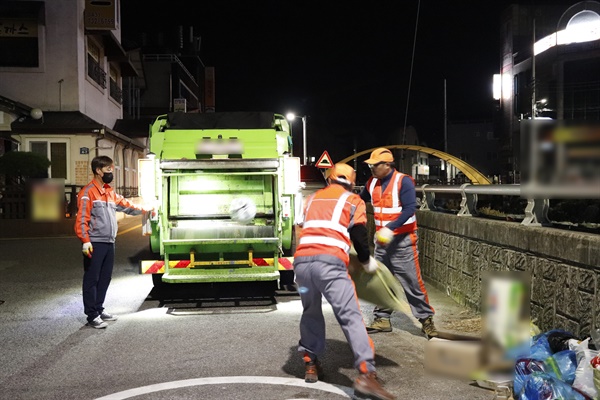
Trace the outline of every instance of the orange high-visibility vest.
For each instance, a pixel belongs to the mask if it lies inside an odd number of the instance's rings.
[[[412,179],[409,175],[403,174],[395,170],[383,194],[381,188],[382,188],[381,181],[373,176],[366,182],[366,187],[370,195],[374,211],[374,218],[376,230],[380,229],[398,218],[402,211],[402,205],[400,201],[400,193],[403,176],[408,176]],[[416,216],[413,215],[400,227],[394,230],[394,234],[406,233],[415,231],[417,228]]]
[[[347,265],[349,264],[349,253],[351,246],[350,235],[348,231],[352,226],[367,223],[365,202],[357,195],[346,190],[341,185],[333,184],[318,191],[308,198],[304,211],[304,218],[296,252],[293,257],[329,254],[338,257]]]

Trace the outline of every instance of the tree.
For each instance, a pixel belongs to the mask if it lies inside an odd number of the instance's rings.
[[[10,151],[0,157],[0,175],[5,175],[7,185],[16,185],[25,183],[29,178],[48,178],[48,169],[51,164],[50,160],[46,157],[37,153],[29,152]]]

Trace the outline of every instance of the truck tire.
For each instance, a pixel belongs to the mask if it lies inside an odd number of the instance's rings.
[[[165,285],[165,284],[162,280],[163,273],[160,274],[152,274],[152,276],[153,286],[158,289],[159,288]]]

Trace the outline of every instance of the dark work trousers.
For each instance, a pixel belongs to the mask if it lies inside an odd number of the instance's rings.
[[[83,256],[84,271],[82,288],[83,292],[83,296],[84,312],[87,316],[88,323],[100,315],[104,309],[103,305],[112,275],[115,251],[115,243],[106,243],[92,242],[93,252],[91,258]]]
[[[374,252],[374,257],[385,265],[395,276],[398,279],[402,286],[414,317],[420,320],[434,315],[434,309],[429,303],[428,295],[423,281],[421,275],[419,262],[418,243],[418,232],[414,232],[395,235],[392,241],[385,247],[376,244]],[[393,310],[375,307],[374,312],[375,316],[381,318],[390,318]]]
[[[303,307],[303,312],[300,322],[300,340],[298,351],[302,353],[307,352],[311,355],[321,356],[325,353],[326,335],[325,321],[322,309],[322,297],[324,297],[331,306],[335,316],[354,354],[354,366],[361,373],[375,371],[375,356],[374,345],[367,333],[354,285],[346,267],[340,259],[337,263],[330,263],[320,260],[318,256],[312,257],[297,257],[294,262],[294,269]]]

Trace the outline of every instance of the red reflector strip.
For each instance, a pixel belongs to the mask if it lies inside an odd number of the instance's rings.
[[[182,260],[177,262],[176,262],[174,266],[171,261],[169,264],[169,268],[185,268],[189,266],[190,262],[190,260]]]
[[[268,266],[273,264],[271,263],[270,265],[268,262],[265,258],[253,258],[253,262],[257,265],[255,266]]]
[[[149,267],[145,273],[149,274],[153,274],[158,272],[164,265],[164,261],[156,261]]]
[[[293,268],[293,260],[292,260],[288,258],[279,258],[278,261],[280,269],[283,267],[283,269],[288,270],[292,270]]]

